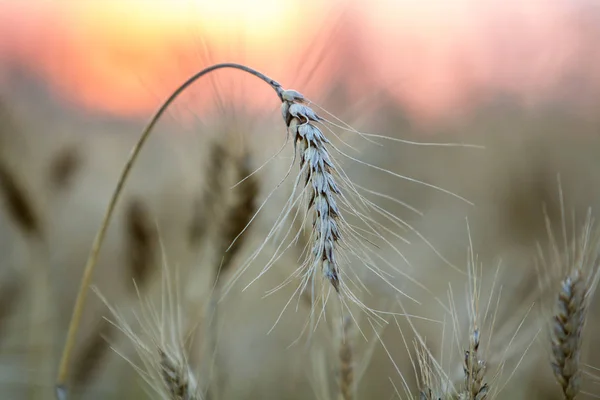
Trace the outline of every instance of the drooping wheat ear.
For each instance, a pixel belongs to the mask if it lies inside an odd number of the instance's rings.
[[[336,250],[338,243],[341,239],[340,224],[340,211],[338,207],[338,198],[341,194],[335,178],[335,168],[326,145],[330,143],[315,123],[322,119],[309,107],[305,103],[304,95],[292,90],[283,91],[282,115],[290,133],[294,138],[296,149],[300,157],[301,175],[304,175],[305,184],[309,189],[307,211],[314,210],[313,229],[312,268],[320,266],[325,277],[339,294],[340,286]]]
[[[552,366],[554,374],[561,387],[565,400],[573,400],[579,392],[581,380],[580,362],[582,335],[585,321],[586,307],[586,284],[579,269],[575,270],[561,282],[561,289],[557,296],[556,307],[551,335],[552,357]]]
[[[339,375],[338,379],[339,385],[339,391],[338,400],[351,400],[355,398],[356,386],[354,374],[354,363],[353,348],[351,338],[351,329],[353,326],[354,322],[349,315],[342,320],[342,337],[340,342],[338,351],[339,363]]]

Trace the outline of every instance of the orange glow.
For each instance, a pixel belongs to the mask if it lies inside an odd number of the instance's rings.
[[[301,84],[303,93],[315,96],[327,82],[337,80],[356,90],[356,95],[379,88],[387,89],[412,116],[426,118],[461,112],[476,104],[488,92],[501,92],[516,96],[526,105],[567,93],[576,101],[600,93],[600,75],[593,66],[600,62],[600,55],[595,49],[600,37],[600,10],[587,0],[522,2],[499,0],[380,0],[369,2],[358,0],[335,0],[324,2],[313,0],[153,0],[54,1],[32,0],[20,2],[0,0],[0,80],[8,78],[7,67],[24,69],[38,76],[58,95],[71,102],[96,110],[128,116],[146,116],[185,77],[210,63],[226,61],[243,62],[264,72],[287,85]],[[250,107],[267,92],[243,76],[218,74],[222,91],[237,100],[251,95]]]

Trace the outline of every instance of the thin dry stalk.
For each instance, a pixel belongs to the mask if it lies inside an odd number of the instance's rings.
[[[338,351],[339,363],[339,392],[338,399],[343,400],[351,400],[355,398],[356,387],[354,373],[354,362],[353,349],[351,341],[351,329],[354,323],[351,317],[346,317],[342,322],[342,339],[340,343]]]

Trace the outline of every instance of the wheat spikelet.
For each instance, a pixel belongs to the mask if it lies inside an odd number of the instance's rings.
[[[294,139],[300,158],[301,175],[304,176],[305,184],[309,188],[307,211],[314,209],[313,229],[312,268],[320,266],[325,277],[338,293],[340,289],[337,255],[338,242],[342,240],[340,224],[344,224],[340,217],[340,211],[337,204],[341,192],[334,177],[335,167],[325,146],[329,143],[321,131],[314,123],[321,120],[312,109],[300,103],[304,101],[304,97],[297,92],[287,91],[283,94],[282,113],[290,132]]]
[[[581,376],[580,365],[581,338],[585,320],[586,305],[584,300],[586,296],[586,286],[579,270],[575,270],[562,282],[561,289],[557,297],[556,306],[557,310],[554,319],[551,342],[553,359],[552,364],[554,374],[562,389],[565,399],[570,400],[574,399],[579,392]]]
[[[194,400],[200,398],[195,393],[191,392],[189,377],[190,374],[185,365],[184,365],[170,357],[168,353],[159,348],[158,352],[162,374],[162,378],[169,396],[169,400]]]
[[[560,288],[555,301],[555,310],[552,320],[551,331],[552,367],[554,375],[562,390],[565,399],[570,400],[576,398],[581,389],[582,371],[581,360],[581,349],[588,308],[591,297],[596,286],[598,272],[598,244],[589,243],[592,226],[591,214],[588,214],[588,218],[582,234],[580,244],[574,243],[579,249],[575,251],[574,258],[567,267],[569,271],[566,276],[560,283]]]
[[[464,367],[465,379],[465,391],[461,394],[460,398],[466,400],[484,400],[487,396],[489,388],[487,383],[484,383],[484,377],[486,370],[486,366],[485,361],[480,358],[479,353],[479,329],[475,328],[470,335],[469,350],[465,351]]]
[[[581,362],[583,337],[589,305],[600,275],[600,232],[595,228],[591,209],[588,210],[584,225],[579,233],[576,233],[574,214],[571,238],[567,232],[565,206],[560,177],[558,176],[559,195],[562,224],[562,245],[559,245],[553,232],[549,214],[544,210],[550,250],[550,258],[545,258],[542,250],[538,247],[540,265],[548,270],[543,273],[539,270],[541,291],[550,290],[553,298],[553,306],[552,311],[547,310],[549,324],[550,362],[554,376],[560,387],[564,399],[569,400],[575,399],[581,391],[583,375],[583,366]],[[540,278],[546,277],[545,281]]]

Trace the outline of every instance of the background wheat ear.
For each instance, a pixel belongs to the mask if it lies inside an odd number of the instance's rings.
[[[548,337],[549,363],[562,398],[568,400],[579,398],[583,388],[585,350],[583,350],[584,337],[591,300],[596,289],[600,275],[600,230],[596,227],[591,208],[587,210],[586,217],[580,229],[574,210],[568,227],[561,178],[557,176],[561,224],[556,233],[548,211],[544,207],[544,213],[548,247],[545,251],[539,244],[536,264],[540,293],[548,298],[550,306],[542,302],[542,313],[547,327]]]
[[[553,360],[552,365],[554,374],[561,387],[565,399],[570,400],[575,398],[579,392],[581,383],[580,357],[582,334],[585,321],[586,306],[584,302],[587,288],[579,270],[575,270],[562,281],[562,286],[557,296],[556,305],[557,310],[554,316],[553,328],[551,332],[552,339],[551,343]]]
[[[151,397],[158,397],[165,400],[198,400],[203,398],[196,374],[189,363],[186,342],[187,337],[183,330],[184,323],[181,319],[182,314],[177,273],[170,270],[165,261],[163,265],[160,306],[156,307],[151,298],[142,298],[138,291],[139,313],[134,311],[134,319],[139,326],[134,327],[128,318],[120,311],[112,306],[104,296],[94,287],[94,291],[110,310],[112,317],[108,321],[127,337],[132,342],[141,364],[136,364],[133,360],[124,355],[122,356],[134,369],[151,390]],[[121,354],[118,349],[112,348],[117,354]],[[176,279],[173,283],[172,274]]]
[[[208,357],[203,366],[209,371],[204,373],[209,382],[208,397],[215,399],[220,398],[219,391],[225,378],[219,365],[218,342],[220,325],[219,304],[223,280],[233,267],[233,261],[249,234],[248,227],[256,211],[256,200],[260,188],[257,179],[252,175],[251,158],[247,148],[239,144],[233,130],[229,129],[220,135],[211,146],[209,161],[206,170],[207,183],[204,192],[205,213],[211,215],[209,228],[211,232],[208,245],[210,256],[208,266],[211,270],[212,276],[210,297],[207,306],[205,320],[207,324],[205,332],[205,343]]]
[[[600,251],[600,236],[595,228],[590,209],[580,235],[573,237],[571,243],[567,243],[566,233],[563,238],[565,248],[562,257],[557,255],[554,261],[555,276],[560,279],[560,285],[555,296],[554,307],[550,329],[551,353],[551,364],[555,379],[560,386],[564,399],[571,400],[576,398],[580,393],[583,379],[582,350],[583,337],[589,305],[597,285],[599,273]],[[556,252],[558,246],[551,235],[551,240]]]

